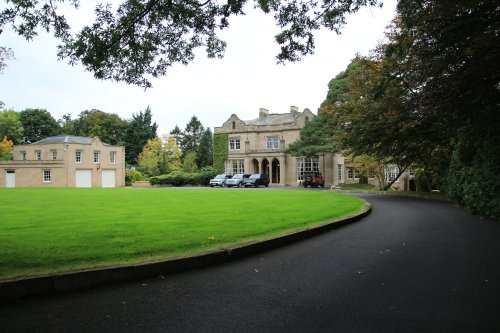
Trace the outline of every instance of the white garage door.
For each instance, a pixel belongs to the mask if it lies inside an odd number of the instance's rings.
[[[76,170],[76,187],[91,187],[92,185],[92,171],[90,170]]]
[[[115,187],[115,170],[103,170],[102,173],[102,187]]]

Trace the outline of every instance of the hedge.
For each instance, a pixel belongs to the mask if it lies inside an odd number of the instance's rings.
[[[196,185],[208,185],[210,180],[214,178],[218,174],[216,170],[212,167],[206,167],[197,171],[198,172],[189,173],[182,171],[174,171],[168,174],[152,177],[149,180],[152,185],[169,185],[173,186]]]

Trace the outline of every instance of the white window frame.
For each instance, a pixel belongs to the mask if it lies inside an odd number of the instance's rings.
[[[42,174],[42,178],[44,183],[51,183],[52,178],[51,175],[51,170],[43,170]]]
[[[110,164],[116,164],[116,152],[110,152]]]
[[[226,168],[226,172],[228,169],[230,170],[229,174],[240,174],[245,173],[244,164],[244,160],[242,159],[234,159],[228,161],[228,166],[229,168]]]
[[[266,137],[266,149],[269,150],[278,150],[279,148],[279,137],[277,136],[270,136]]]
[[[20,152],[21,156],[21,160],[25,161],[27,158],[26,151],[22,151]]]
[[[297,168],[296,166],[297,176],[297,181],[302,181],[304,178],[304,173],[307,172],[320,172],[319,167],[319,157],[307,157],[305,158],[297,158],[296,161]]]
[[[241,148],[241,143],[239,138],[230,138],[229,141],[229,150],[233,151],[236,150],[240,150]]]
[[[100,152],[98,151],[94,151],[93,154],[93,162],[96,163],[100,163]]]
[[[82,163],[82,151],[76,151],[75,154],[75,163]]]
[[[356,172],[355,168],[351,167],[349,167],[348,169],[347,176],[348,174],[347,178],[350,179],[356,179]]]
[[[55,150],[51,150],[51,160],[57,160],[57,151]]]
[[[389,182],[396,178],[399,172],[398,167],[395,165],[386,165],[385,168],[385,179],[388,183]],[[397,178],[395,182],[399,182],[399,178],[398,180]]]
[[[344,164],[340,163],[338,163],[337,166],[337,173],[339,185],[340,184],[344,183]]]
[[[41,152],[40,150],[36,150],[35,153],[35,160],[40,161],[41,159]]]

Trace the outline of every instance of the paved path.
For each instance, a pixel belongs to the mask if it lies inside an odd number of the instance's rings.
[[[212,332],[500,332],[500,224],[470,215],[465,210],[443,202],[379,195],[362,195],[373,204],[373,213],[362,221],[295,244],[225,265],[132,283],[126,283],[80,292],[40,297],[0,305],[0,332]]]

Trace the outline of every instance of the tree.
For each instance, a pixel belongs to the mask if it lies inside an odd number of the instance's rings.
[[[129,123],[124,140],[125,141],[126,161],[129,164],[136,164],[138,156],[142,150],[143,146],[151,139],[156,138],[157,134],[157,126],[156,122],[152,123],[152,114],[149,106],[144,110],[144,114],[141,110],[138,114],[134,114],[131,121]]]
[[[175,125],[174,129],[172,129],[169,133],[177,143],[178,144],[180,144],[182,141],[184,134],[179,128],[178,125]]]
[[[377,179],[379,190],[385,190],[387,185],[385,173],[385,168],[387,164],[385,161],[381,161],[367,155],[360,155],[353,158],[352,162],[356,170],[356,173],[367,177],[372,174]]]
[[[14,55],[12,49],[0,46],[0,74],[2,73],[3,69],[7,66],[6,64],[6,60],[8,60],[14,58]],[[0,100],[0,110],[4,107],[4,103]],[[1,30],[0,33],[1,35]]]
[[[128,122],[122,119],[116,114],[107,113],[99,110],[94,109],[92,110],[87,110],[80,113],[78,118],[73,121],[74,130],[76,135],[91,137],[99,137],[103,142],[114,145],[120,145],[124,144],[126,131],[128,126]]]
[[[11,25],[14,31],[29,40],[36,36],[38,25],[48,31],[52,29],[55,37],[61,40],[58,56],[69,60],[72,65],[79,62],[98,79],[109,79],[147,87],[152,86],[148,77],[160,77],[166,75],[168,68],[175,63],[187,64],[193,60],[196,48],[205,47],[208,58],[222,58],[227,44],[219,38],[218,32],[228,28],[230,17],[244,14],[244,5],[252,2],[248,0],[235,0],[223,2],[209,0],[204,2],[192,1],[123,0],[114,14],[110,5],[97,5],[95,10],[96,16],[95,21],[92,25],[83,27],[79,34],[73,35],[65,17],[60,13],[67,9],[58,5],[65,0],[39,2],[34,0],[20,1],[10,0],[0,14],[0,34],[5,25]],[[274,17],[280,32],[274,37],[280,48],[280,52],[277,56],[277,62],[296,61],[314,52],[314,32],[324,27],[339,33],[341,28],[345,23],[347,15],[355,12],[365,5],[381,5],[380,0],[335,0],[315,1],[295,0],[287,1],[253,0],[254,7]],[[78,9],[79,0],[67,0],[72,5]]]
[[[13,141],[7,139],[7,136],[4,136],[2,141],[0,141],[0,160],[11,160],[12,158],[12,153]]]
[[[182,138],[180,144],[181,149],[185,157],[187,152],[196,152],[202,135],[204,131],[204,127],[203,126],[196,116],[193,116],[187,124],[185,129],[183,132]]]
[[[182,153],[179,148],[177,142],[173,136],[170,135],[165,137],[165,149],[167,164],[167,169],[165,173],[169,173],[173,171],[181,170],[182,166],[181,161]]]
[[[6,137],[14,142],[14,144],[21,144],[24,130],[21,122],[19,117],[19,113],[13,110],[4,110],[0,112],[0,137]]]
[[[25,142],[35,142],[47,137],[59,134],[60,132],[60,127],[58,123],[46,109],[25,109],[19,113],[19,117],[22,125],[24,129],[23,137]]]
[[[57,120],[60,128],[60,132],[63,134],[72,135],[77,135],[75,124],[76,120],[72,120],[71,118],[71,114],[68,113],[63,115],[61,119]]]
[[[166,164],[166,160],[165,153],[162,140],[157,137],[156,138],[150,139],[143,148],[137,159],[138,169],[143,173],[149,176],[157,176],[164,173],[167,168]]]
[[[200,140],[198,147],[196,151],[196,163],[199,169],[208,166],[213,166],[213,137],[211,129],[207,128],[203,133]]]
[[[334,113],[325,110],[317,116],[307,122],[301,130],[299,139],[289,145],[288,150],[291,153],[296,156],[313,156],[318,153],[329,152],[335,152],[339,150],[339,146],[335,139],[335,135],[337,131],[336,118]]]
[[[197,170],[196,159],[196,152],[194,151],[190,151],[184,154],[184,158],[182,162],[182,170],[188,173],[191,173],[196,171]]]

